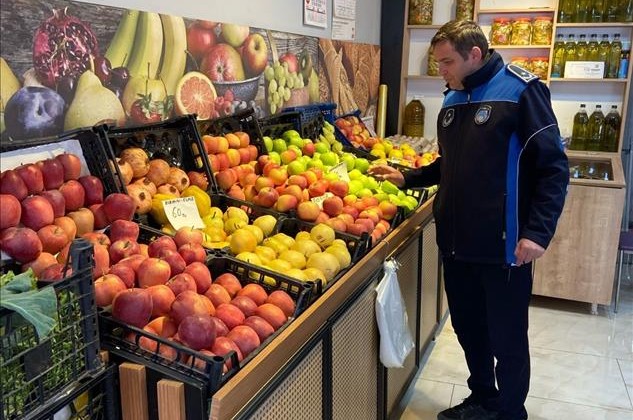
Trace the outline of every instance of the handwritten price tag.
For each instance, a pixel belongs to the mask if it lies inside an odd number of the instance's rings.
[[[345,162],[340,162],[340,163],[332,167],[329,171],[331,173],[335,173],[338,175],[339,179],[349,183],[350,179],[347,170],[347,166]]]
[[[167,218],[173,227],[177,230],[182,227],[187,226],[191,226],[195,228],[204,228],[205,225],[200,216],[193,197],[185,197],[167,200],[163,200],[163,204]]]
[[[332,197],[335,195],[329,192],[325,192],[324,195],[311,198],[311,201],[317,204],[322,211],[323,207],[323,203],[327,198]]]

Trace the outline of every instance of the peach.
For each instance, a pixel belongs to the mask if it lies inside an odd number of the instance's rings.
[[[265,303],[257,308],[255,315],[259,316],[264,319],[272,325],[275,330],[279,329],[287,321],[287,317],[285,314],[280,308],[275,305],[271,303]]]
[[[171,306],[174,301],[176,297],[175,293],[173,292],[171,288],[164,284],[162,285],[157,285],[151,286],[146,289],[151,296],[153,305],[152,310],[152,317],[159,317],[167,315],[170,313]]]

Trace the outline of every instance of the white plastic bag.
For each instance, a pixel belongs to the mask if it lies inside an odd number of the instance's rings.
[[[414,343],[409,329],[406,308],[400,290],[396,271],[399,265],[394,259],[384,262],[384,274],[383,278],[376,288],[377,294],[375,306],[377,323],[380,335],[380,359],[384,366],[389,368],[402,367],[407,356],[414,347]]]

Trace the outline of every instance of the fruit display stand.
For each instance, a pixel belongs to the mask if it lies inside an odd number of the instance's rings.
[[[301,401],[301,411],[306,418],[383,418],[399,410],[399,401],[419,366],[421,356],[439,325],[438,296],[438,252],[435,244],[431,208],[433,199],[422,205],[355,264],[319,298],[216,392],[212,397],[210,418],[217,419],[233,418],[291,418],[297,416],[297,402]],[[403,369],[384,369],[378,359],[378,335],[374,317],[374,288],[379,280],[383,261],[392,255],[403,265],[398,274],[402,293],[406,300],[411,329],[416,338],[416,350],[410,354]]]

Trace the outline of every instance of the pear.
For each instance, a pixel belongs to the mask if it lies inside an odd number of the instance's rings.
[[[122,95],[121,100],[125,113],[129,116],[134,102],[144,96],[151,95],[151,102],[159,102],[164,101],[167,96],[166,88],[161,79],[149,79],[143,76],[134,76],[127,83]]]
[[[9,99],[15,92],[21,88],[20,82],[19,81],[11,69],[8,65],[4,58],[0,57],[0,111],[3,111],[6,104]]]
[[[311,103],[318,103],[320,99],[319,81],[318,76],[314,69],[312,69],[308,81],[309,98]]]
[[[99,78],[91,71],[87,70],[82,74],[78,80],[74,98],[69,107],[65,117],[64,129],[68,130],[76,128],[93,126],[101,122],[110,121],[114,121],[115,125],[121,126],[125,124],[126,118],[122,105],[115,93],[103,86]]]

